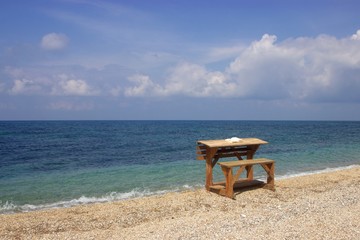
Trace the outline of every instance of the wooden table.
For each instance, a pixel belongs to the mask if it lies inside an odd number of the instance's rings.
[[[232,142],[224,140],[202,140],[197,142],[197,160],[206,160],[206,177],[205,186],[208,191],[216,192],[220,194],[225,195],[224,191],[220,191],[225,188],[225,183],[213,183],[213,169],[219,159],[229,157],[235,157],[239,160],[245,160],[243,159],[251,160],[254,156],[260,145],[267,144],[268,142],[255,138],[244,138],[237,142]],[[247,165],[243,167],[246,169],[246,178],[248,184],[253,178],[253,170],[252,165]]]

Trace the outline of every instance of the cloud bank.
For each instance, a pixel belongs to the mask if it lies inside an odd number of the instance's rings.
[[[23,95],[74,96],[88,96],[139,97],[145,98],[154,97],[161,97],[184,96],[202,98],[211,98],[215,97],[266,100],[286,100],[328,102],[360,102],[360,29],[354,34],[341,39],[326,35],[321,35],[314,38],[305,37],[293,38],[278,42],[276,35],[266,34],[246,46],[237,44],[233,47],[218,47],[227,50],[223,54],[230,57],[229,49],[236,51],[236,56],[231,59],[222,70],[212,70],[209,66],[190,61],[181,61],[169,68],[158,70],[162,73],[157,75],[142,73],[124,75],[120,67],[117,73],[115,68],[91,69],[83,67],[65,66],[59,68],[46,66],[37,66],[37,68],[8,66],[2,69],[2,77],[6,76],[7,80],[0,83],[0,94]],[[64,48],[68,42],[68,38],[61,34],[51,33],[43,37],[41,46],[46,50],[58,50]],[[213,49],[209,49],[207,56],[214,54]],[[64,105],[59,107],[70,108]]]
[[[134,82],[136,86],[126,88],[127,96],[143,96],[156,95],[160,96],[183,95],[198,97],[235,97],[253,99],[291,99],[317,101],[360,101],[360,44],[360,31],[348,38],[339,39],[326,35],[322,35],[315,38],[303,38],[288,39],[278,44],[276,35],[264,34],[261,39],[253,42],[240,53],[228,66],[224,71],[212,71],[203,66],[192,63],[181,63],[173,68],[163,84],[158,84],[147,75],[142,75],[141,78],[147,80]]]

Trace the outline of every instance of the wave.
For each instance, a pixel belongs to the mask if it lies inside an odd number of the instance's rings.
[[[140,190],[142,189],[134,189],[129,192],[120,193],[114,192],[104,195],[100,197],[92,197],[82,196],[76,199],[65,201],[61,201],[53,203],[49,203],[36,205],[28,204],[21,205],[17,205],[12,202],[7,201],[3,203],[0,200],[0,214],[8,214],[20,212],[27,212],[46,209],[61,208],[66,208],[79,205],[110,202],[138,198],[154,195],[162,195],[171,192],[177,192],[187,190],[195,189],[196,186],[184,185],[183,186],[174,188],[170,190],[162,190],[152,191],[148,189]]]
[[[203,184],[197,184],[193,185],[184,185],[180,187],[175,187],[170,190],[160,190],[152,191],[148,189],[141,189],[137,188],[127,192],[120,193],[114,192],[104,195],[100,197],[92,197],[82,196],[78,198],[67,201],[61,201],[53,203],[34,205],[31,204],[17,205],[11,202],[7,201],[3,203],[0,200],[0,214],[8,214],[20,212],[26,212],[46,209],[61,208],[65,208],[80,205],[96,203],[100,203],[117,201],[129,199],[139,198],[147,196],[156,195],[162,195],[171,192],[178,192],[188,190],[192,190],[203,187]],[[309,171],[305,172],[293,173],[288,173],[284,175],[276,177],[277,180],[303,176],[337,171],[355,168],[360,167],[357,163],[353,165],[348,166],[333,168],[328,168],[320,170]],[[265,176],[264,179],[260,178],[260,180],[265,180]]]
[[[327,168],[319,170],[309,171],[294,173],[289,173],[282,176],[276,177],[277,180],[283,179],[287,179],[289,178],[305,176],[310,175],[316,174],[333,172],[338,171],[350,169],[358,167],[360,167],[360,165],[356,164],[351,165],[347,166],[332,168]]]

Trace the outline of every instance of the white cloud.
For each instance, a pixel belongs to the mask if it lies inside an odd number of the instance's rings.
[[[161,96],[182,95],[202,97],[211,96],[223,96],[233,91],[234,87],[233,84],[227,82],[227,78],[223,73],[216,71],[208,71],[202,66],[183,62],[171,70],[170,73],[163,86],[152,81],[149,76],[143,75],[134,75],[129,80],[135,83],[135,86],[127,88],[125,92],[125,96]]]
[[[162,83],[151,80],[149,75],[133,81],[136,85],[127,89],[126,96],[150,96],[155,95],[160,96],[183,95],[201,97],[238,97],[250,99],[289,99],[305,101],[360,101],[360,48],[360,41],[356,41],[360,35],[360,31],[355,35],[347,38],[339,39],[331,36],[321,35],[315,38],[303,38],[289,39],[278,43],[275,35],[264,34],[260,40],[252,42],[249,46],[243,49],[224,71],[212,71],[201,65],[185,62],[181,63],[170,70],[168,75]]]
[[[110,93],[119,95],[120,90],[113,85],[118,85],[117,81],[112,80],[113,74],[106,76],[107,72],[98,70],[84,68],[77,66],[34,66],[20,68],[8,67],[4,68],[6,83],[4,86],[6,92],[19,95],[24,94],[40,95],[61,96],[98,96],[106,93],[110,94]],[[99,79],[106,79],[103,81],[99,81]],[[112,73],[113,70],[109,71]]]
[[[33,94],[37,93],[41,91],[41,87],[34,82],[34,81],[26,79],[15,79],[14,82],[13,86],[9,91],[9,93],[14,95],[23,94]]]
[[[234,61],[230,63],[226,71],[230,76],[231,80],[235,83],[237,89],[236,94],[237,96],[254,98],[283,98],[293,94],[287,91],[298,90],[297,82],[303,74],[302,70],[302,53],[298,49],[289,47],[282,47],[275,44],[277,36],[265,34],[259,41],[255,41],[238,56]]]
[[[360,40],[360,30],[358,30],[355,35],[354,33],[351,38],[353,40]]]
[[[188,63],[184,62],[176,66],[171,72],[165,84],[161,91],[161,93],[165,95],[182,94],[190,96],[204,97],[209,96],[223,96],[228,92],[232,93],[233,85],[228,82],[226,75],[218,71],[208,71],[205,67],[195,64]]]
[[[55,68],[42,67],[34,68],[14,68],[8,67],[4,69],[8,75],[13,79],[13,86],[7,91],[11,94],[15,94],[19,95],[23,94],[42,95],[71,96],[92,96],[99,95],[102,89],[96,89],[90,85],[85,80],[76,78],[76,74],[71,73],[71,69],[69,67],[69,73],[66,74],[62,73],[58,73],[59,70]],[[60,68],[60,72],[65,69]]]
[[[41,47],[46,50],[60,50],[64,48],[68,45],[69,40],[67,36],[65,34],[57,33],[50,33],[42,37],[41,43]]]
[[[60,88],[56,89],[55,88],[53,93],[56,93],[62,95],[82,96],[86,96],[97,95],[97,91],[94,91],[86,82],[86,81],[79,79],[71,79],[69,80],[64,80],[59,83]]]
[[[126,88],[125,91],[125,96],[146,96],[149,94],[153,95],[154,91],[156,91],[156,86],[152,81],[149,76],[138,74],[130,77],[129,76],[129,81],[133,82],[137,85],[135,86]]]
[[[280,98],[331,100],[338,101],[340,98],[345,99],[350,95],[355,95],[354,90],[359,91],[359,83],[360,79],[355,80],[357,74],[355,70],[360,71],[360,43],[349,38],[341,39],[337,39],[330,36],[323,35],[316,38],[306,38],[290,39],[276,45],[276,36],[264,35],[260,41],[256,41],[231,63],[227,71],[231,74],[231,78],[237,82],[238,86],[243,86],[247,90],[244,96],[252,96],[258,98],[262,97],[275,99]],[[356,88],[354,89],[343,87],[349,84]]]

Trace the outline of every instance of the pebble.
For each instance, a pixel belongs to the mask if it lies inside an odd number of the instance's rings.
[[[0,215],[0,239],[144,239],[260,239],[358,239],[360,226],[360,171],[360,167],[340,171],[292,178],[276,181],[276,192],[263,189],[257,189],[237,193],[235,201],[201,189],[178,193],[170,193],[159,196],[155,196],[109,203],[84,205],[70,208],[45,210],[33,212]]]

